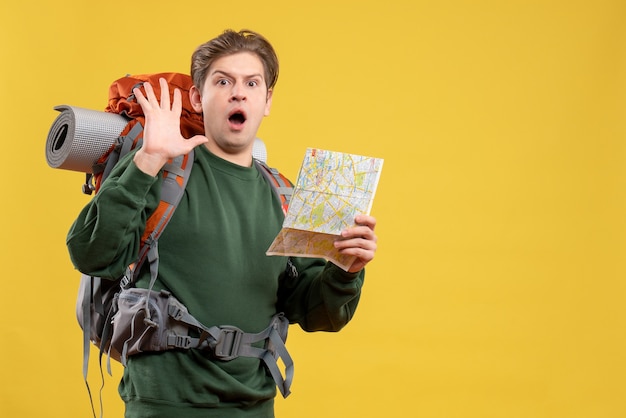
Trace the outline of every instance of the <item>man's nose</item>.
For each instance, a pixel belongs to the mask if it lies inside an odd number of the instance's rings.
[[[242,87],[239,83],[235,83],[233,86],[231,93],[231,101],[239,101],[246,100],[245,92],[244,91]]]

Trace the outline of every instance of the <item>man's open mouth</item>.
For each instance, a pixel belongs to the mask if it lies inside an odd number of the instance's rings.
[[[244,113],[240,111],[235,111],[230,115],[228,119],[232,124],[237,125],[241,125],[246,121],[246,117]]]

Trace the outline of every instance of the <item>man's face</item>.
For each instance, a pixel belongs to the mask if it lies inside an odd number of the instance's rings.
[[[202,111],[205,125],[205,134],[210,141],[207,145],[212,152],[222,157],[251,154],[252,146],[263,117],[269,115],[271,104],[272,91],[267,89],[263,64],[256,55],[248,52],[241,52],[216,59],[209,69],[202,92],[198,92],[194,87],[191,93],[191,101],[196,111]]]

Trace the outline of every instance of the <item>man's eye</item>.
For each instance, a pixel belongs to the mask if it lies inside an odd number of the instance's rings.
[[[258,85],[258,82],[256,81],[249,81],[248,84],[249,87],[254,87]]]
[[[228,84],[229,83],[228,80],[224,79],[219,79],[217,83],[218,85],[222,85],[223,86]]]

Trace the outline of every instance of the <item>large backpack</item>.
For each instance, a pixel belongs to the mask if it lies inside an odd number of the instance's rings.
[[[282,343],[286,337],[287,319],[278,315],[264,333],[252,335],[227,327],[206,328],[192,317],[183,305],[168,294],[161,292],[155,295],[151,288],[156,278],[158,270],[158,252],[157,241],[173,214],[182,196],[193,165],[193,151],[186,155],[170,160],[163,169],[163,183],[160,203],[147,222],[145,231],[141,239],[140,249],[136,262],[129,266],[125,275],[116,280],[109,280],[82,274],[76,308],[78,322],[83,330],[83,374],[91,399],[91,394],[87,380],[91,342],[99,348],[101,368],[103,355],[107,355],[107,370],[111,374],[109,358],[113,358],[125,364],[126,357],[134,352],[175,348],[211,348],[218,357],[227,361],[239,355],[260,358],[266,363],[283,396],[287,396],[293,375],[293,364]],[[118,161],[129,152],[141,146],[145,119],[142,111],[133,94],[132,90],[148,80],[155,90],[156,97],[160,97],[159,77],[165,78],[170,86],[170,95],[176,87],[181,90],[183,102],[181,120],[181,133],[187,138],[204,133],[202,115],[193,110],[190,103],[188,92],[192,85],[191,77],[176,73],[155,74],[128,76],[119,79],[111,84],[106,112],[117,113],[127,118],[128,122],[115,143],[94,165],[91,173],[87,173],[83,191],[88,194],[97,192]],[[294,187],[287,178],[260,159],[254,157],[253,162],[271,186],[285,213]],[[143,316],[141,322],[153,322],[156,330],[150,337],[141,341],[133,341],[124,330],[113,330],[112,321],[133,323],[139,310]],[[142,266],[148,260],[151,276],[150,289],[136,289],[126,293],[124,300],[119,300],[121,291],[131,289]],[[152,298],[162,305],[156,310],[163,310],[167,318],[155,323],[153,308],[148,306],[148,298]],[[201,333],[200,338],[191,339],[186,336],[188,327],[194,328]],[[283,377],[276,364],[277,358],[282,356],[286,377]],[[117,338],[131,341],[122,348],[111,342]],[[263,340],[267,341],[266,350],[261,350],[251,345]],[[123,316],[132,310],[133,317],[127,318]],[[275,360],[268,358],[270,351]]]

